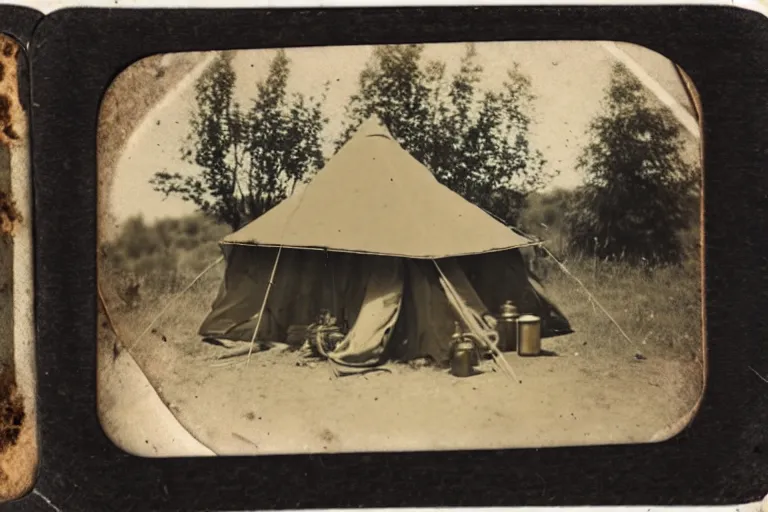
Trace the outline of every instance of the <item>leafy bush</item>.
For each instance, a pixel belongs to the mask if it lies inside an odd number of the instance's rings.
[[[181,290],[221,254],[218,244],[219,240],[229,232],[228,226],[217,223],[202,215],[198,214],[178,219],[163,219],[149,225],[140,217],[129,219],[118,237],[102,247],[101,269],[109,278],[105,281],[120,294],[123,288],[130,288],[139,285],[143,293],[152,297]],[[121,297],[125,302],[129,302],[126,297]]]
[[[590,128],[591,141],[584,149],[578,165],[586,174],[586,184],[577,190],[575,202],[568,212],[569,238],[574,248],[603,259],[628,260],[636,264],[661,264],[682,262],[686,255],[680,236],[693,222],[691,207],[698,197],[700,176],[697,169],[682,158],[684,143],[679,124],[666,109],[651,105],[639,80],[620,64],[616,64],[604,103],[604,113],[594,119]]]

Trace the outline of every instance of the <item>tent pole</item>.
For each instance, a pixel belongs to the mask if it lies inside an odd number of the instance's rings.
[[[250,343],[246,364],[249,363],[255,341],[261,322],[267,301],[274,279],[276,272],[282,249],[282,246],[280,246],[277,253],[270,277],[263,301],[260,310],[256,325]]]
[[[446,290],[453,298],[459,313],[467,316],[467,318],[472,318],[472,313],[469,311],[465,311],[466,307],[458,293],[440,267],[437,261],[433,259],[433,262],[438,272],[446,284]],[[508,375],[516,381],[521,382],[499,349],[492,343],[487,343],[490,353],[499,367],[507,371]],[[471,325],[466,325],[471,329]]]

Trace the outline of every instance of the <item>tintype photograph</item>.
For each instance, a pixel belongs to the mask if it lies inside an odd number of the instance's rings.
[[[22,69],[26,69],[25,56],[19,43],[12,37],[0,33],[0,502],[17,498],[29,491],[33,485],[37,462],[34,354],[33,348],[34,332],[32,304],[32,248],[30,222],[30,183],[28,122],[20,81]]]
[[[661,442],[679,434],[695,415],[704,389],[702,152],[700,112],[695,86],[676,63],[644,47],[607,41],[539,41],[263,49],[154,55],[132,64],[114,79],[101,104],[98,131],[98,411],[104,431],[120,449],[144,457],[505,449]]]

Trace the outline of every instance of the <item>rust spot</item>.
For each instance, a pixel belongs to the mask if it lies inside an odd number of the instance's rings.
[[[11,119],[11,101],[9,97],[5,94],[0,94],[0,121],[3,125],[7,125]]]
[[[4,452],[17,441],[25,418],[25,414],[22,398],[18,392],[13,378],[11,372],[6,370],[0,377],[0,454]]]
[[[7,40],[4,42],[3,49],[3,55],[6,57],[14,57],[17,49],[17,47],[14,43]]]
[[[330,429],[326,428],[319,433],[319,437],[324,441],[328,443],[330,443],[336,440],[336,436]]]
[[[8,125],[3,128],[3,134],[8,138],[12,140],[18,140],[20,137],[13,126],[9,125]]]
[[[12,105],[10,98],[4,94],[0,94],[0,126],[2,126],[2,133],[9,139],[14,140],[18,140],[19,136],[13,126]]]
[[[15,202],[4,192],[0,191],[0,233],[13,235],[15,231],[15,226],[22,221],[22,216],[16,206]]]
[[[17,68],[18,64],[17,60],[19,48],[14,39],[0,34],[0,144],[9,145],[19,142],[20,137],[18,123],[24,114],[18,98]]]

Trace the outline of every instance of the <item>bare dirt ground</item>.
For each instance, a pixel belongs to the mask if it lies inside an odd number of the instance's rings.
[[[579,354],[569,336],[544,341],[544,348],[559,355],[524,359],[510,353],[506,357],[522,382],[516,382],[496,370],[491,362],[482,362],[479,374],[463,379],[452,376],[447,370],[398,364],[388,366],[386,371],[336,378],[325,361],[313,363],[280,345],[267,351],[254,352],[248,365],[245,357],[230,359],[227,366],[214,359],[228,350],[203,343],[163,341],[158,333],[133,353],[170,410],[197,439],[218,454],[262,454],[450,449],[482,449],[646,442],[658,431],[677,421],[693,407],[690,375],[692,362],[649,358],[640,362],[631,356],[623,358]]]

